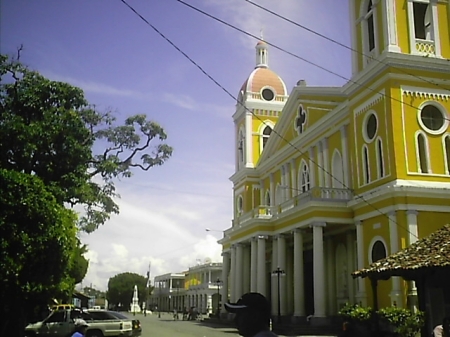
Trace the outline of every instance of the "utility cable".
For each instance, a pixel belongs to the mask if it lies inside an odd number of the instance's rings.
[[[401,68],[393,66],[384,62],[383,61],[366,54],[363,52],[348,46],[314,30],[298,23],[275,12],[269,9],[250,0],[243,0],[248,3],[264,11],[298,27],[311,33],[324,39],[340,46],[346,49],[359,54],[365,57],[369,58],[378,63],[389,66],[395,69],[399,70],[405,74],[416,78],[420,80],[433,85],[444,89],[450,92],[450,89],[442,86],[435,82],[426,79],[414,74],[409,73]]]
[[[316,63],[298,55],[287,50],[266,40],[263,41],[267,44],[271,46],[278,50],[324,71],[345,80],[346,81],[354,84],[361,88],[366,89],[374,93],[379,94],[385,98],[401,103],[402,105],[409,106],[417,110],[419,108],[411,104],[403,101],[399,99],[378,91],[370,87],[371,86],[364,85],[347,77],[326,68]],[[182,0],[174,0],[200,13],[241,33],[260,41],[259,37],[248,32],[225,21],[210,14],[189,4]],[[443,114],[443,120],[450,120],[450,118],[446,118]]]
[[[240,102],[225,88],[210,75],[206,71],[184,52],[169,39],[163,34],[153,25],[140,14],[130,5],[124,0],[119,0],[123,3],[149,26],[165,40],[184,56],[186,58],[214,83],[232,98],[232,99],[240,104],[249,112],[256,118],[261,121],[265,125],[267,125],[262,119]],[[335,177],[323,167],[311,158],[310,158],[308,154],[307,158],[325,173],[334,179],[342,184],[342,186],[349,190],[352,190],[346,184]],[[292,147],[298,152],[302,155],[306,154],[280,134],[274,130],[271,130],[279,137]],[[382,215],[388,217],[388,216],[368,201],[361,195],[355,197],[364,201],[364,202]],[[417,238],[418,238],[415,234],[410,232],[409,229],[404,227],[394,220],[394,221],[398,226],[403,228],[409,233]],[[247,33],[245,34],[252,35]]]

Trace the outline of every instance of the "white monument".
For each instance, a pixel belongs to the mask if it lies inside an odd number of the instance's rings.
[[[136,284],[134,287],[134,289],[132,301],[130,308],[130,312],[134,313],[138,313],[141,312],[141,309],[139,305],[138,294],[138,289]]]

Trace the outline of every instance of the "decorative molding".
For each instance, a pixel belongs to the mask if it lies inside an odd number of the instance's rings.
[[[377,93],[363,103],[359,106],[354,109],[354,113],[356,117],[357,116],[364,112],[368,111],[370,109],[375,105],[381,101],[386,95],[385,96],[385,91],[383,88],[383,90]]]
[[[450,98],[450,94],[449,92],[444,90],[436,89],[431,90],[427,88],[415,87],[406,86],[402,86],[401,88],[402,94],[403,96],[421,99],[428,99],[432,100],[439,101],[439,100],[447,102]]]

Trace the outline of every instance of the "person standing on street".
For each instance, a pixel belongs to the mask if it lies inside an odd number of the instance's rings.
[[[244,337],[277,337],[277,335],[272,332],[269,327],[271,315],[271,306],[267,299],[262,294],[254,292],[244,294],[236,303],[225,303],[224,305],[227,311],[236,314],[235,321],[236,326],[240,335]]]
[[[73,334],[72,333],[71,337],[85,337],[86,330],[88,326],[88,325],[85,320],[79,318],[74,320],[74,324],[75,328]]]

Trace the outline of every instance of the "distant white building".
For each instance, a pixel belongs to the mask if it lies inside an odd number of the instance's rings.
[[[215,314],[221,305],[221,294],[220,294],[222,283],[221,277],[222,273],[222,263],[214,263],[207,259],[204,263],[193,267],[190,267],[188,271],[180,273],[168,273],[154,277],[154,289],[150,297],[149,305],[152,310],[159,311],[172,311],[175,309],[181,312],[185,309],[189,311],[189,308],[194,307],[202,314]]]

